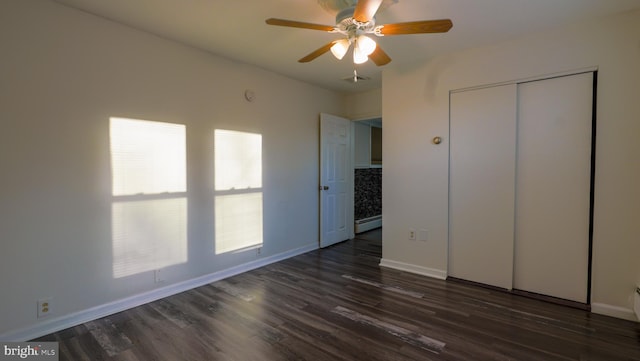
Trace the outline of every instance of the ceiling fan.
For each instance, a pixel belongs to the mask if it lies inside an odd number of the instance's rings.
[[[272,25],[317,30],[341,34],[343,38],[328,43],[298,60],[302,63],[310,62],[330,50],[337,59],[342,59],[353,43],[353,59],[355,64],[361,64],[370,59],[378,66],[386,65],[392,60],[369,35],[383,36],[413,34],[428,33],[443,33],[449,31],[453,25],[450,19],[415,21],[411,22],[376,25],[375,15],[384,0],[358,0],[356,5],[342,10],[336,16],[336,25],[332,26],[273,18],[266,19],[266,23]]]

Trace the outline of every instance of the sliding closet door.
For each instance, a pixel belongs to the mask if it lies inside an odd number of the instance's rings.
[[[449,276],[504,288],[511,289],[513,269],[514,203],[515,185],[516,107],[516,84],[452,93],[450,100],[450,159]]]
[[[582,74],[520,84],[518,88],[518,137],[517,154],[515,248],[514,288],[587,304],[589,247],[589,229],[590,215],[593,73]]]

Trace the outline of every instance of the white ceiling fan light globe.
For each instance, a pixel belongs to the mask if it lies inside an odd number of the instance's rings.
[[[355,64],[361,64],[365,63],[368,59],[368,56],[364,53],[362,52],[358,46],[355,46],[353,52],[353,59]]]
[[[346,39],[342,39],[338,41],[331,47],[331,51],[334,56],[339,60],[340,60],[344,57],[347,52],[349,48],[350,42]]]
[[[357,39],[357,46],[361,52],[365,54],[367,56],[371,54],[375,50],[377,46],[376,42],[369,37],[368,37],[364,35],[360,35]]]

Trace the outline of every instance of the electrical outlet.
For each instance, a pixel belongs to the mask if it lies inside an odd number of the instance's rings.
[[[409,229],[408,237],[410,241],[415,241],[416,239],[416,233],[415,229]]]
[[[427,242],[428,238],[428,236],[427,229],[420,229],[418,233],[418,241]]]
[[[256,248],[256,255],[259,256],[261,255],[261,247],[257,247],[259,248]]]
[[[52,313],[52,298],[50,297],[46,297],[48,298],[44,298],[37,301],[37,317],[40,318],[48,316]]]
[[[161,270],[155,270],[154,273],[154,282],[156,283],[160,283],[164,281],[161,274]]]

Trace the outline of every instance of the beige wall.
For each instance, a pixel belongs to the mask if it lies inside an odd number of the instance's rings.
[[[2,248],[0,252],[0,339],[31,337],[76,320],[153,297],[158,288],[180,289],[185,283],[202,276],[297,251],[318,247],[318,125],[320,112],[344,115],[343,96],[250,66],[236,63],[47,1],[7,0],[0,2],[0,154],[0,224]],[[109,118],[113,116],[185,124],[187,132],[188,261],[162,270],[163,283],[155,284],[152,271],[114,279],[112,270],[111,225],[111,182],[109,146]],[[261,256],[252,251],[217,255],[213,252],[214,233],[213,164],[213,131],[221,128],[262,134],[263,150],[263,246]],[[52,297],[53,314],[45,319],[36,319],[36,299]],[[244,100],[244,89],[253,89],[256,95],[252,104]]]
[[[375,118],[379,118],[382,114],[381,89],[373,89],[365,92],[345,94],[344,98],[346,113],[346,117],[353,120],[366,120]]]
[[[594,67],[599,69],[597,112],[597,151],[595,189],[595,216],[593,250],[592,302],[593,311],[632,319],[632,295],[640,270],[640,221],[640,182],[640,143],[637,139],[640,132],[640,66],[640,12],[636,11],[607,18],[602,20],[548,31],[493,46],[478,48],[437,58],[410,68],[386,70],[383,77],[383,102],[385,175],[383,179],[383,259],[395,266],[438,277],[446,276],[447,267],[448,209],[448,122],[449,90],[505,82]],[[429,237],[427,242],[410,242],[407,238],[408,228],[427,228]],[[433,136],[442,136],[444,141],[440,146],[430,143]]]
[[[61,324],[98,308],[145,295],[207,275],[318,245],[318,198],[315,189],[318,178],[318,113],[327,112],[359,120],[384,115],[384,258],[416,271],[439,276],[447,274],[448,90],[598,66],[600,72],[593,277],[594,310],[622,317],[629,316],[633,286],[639,281],[640,194],[638,190],[640,143],[635,140],[640,132],[640,68],[640,13],[636,12],[494,46],[470,50],[400,70],[385,69],[383,89],[343,96],[255,68],[220,58],[46,1],[7,0],[0,3],[0,125],[0,197],[0,224],[2,248],[0,255],[0,338],[35,335]],[[111,240],[111,210],[108,119],[113,116],[181,123],[187,126],[189,237],[189,262],[163,270],[164,284],[155,284],[151,271],[118,279],[112,277]],[[248,253],[213,255],[212,132],[219,127],[263,134],[264,244],[262,254]],[[53,296],[54,314],[47,319],[36,319],[36,299]],[[407,229],[428,228],[428,242],[408,242]],[[242,97],[245,89],[254,89],[257,99],[250,104]],[[436,135],[445,139],[438,147],[429,142]]]

